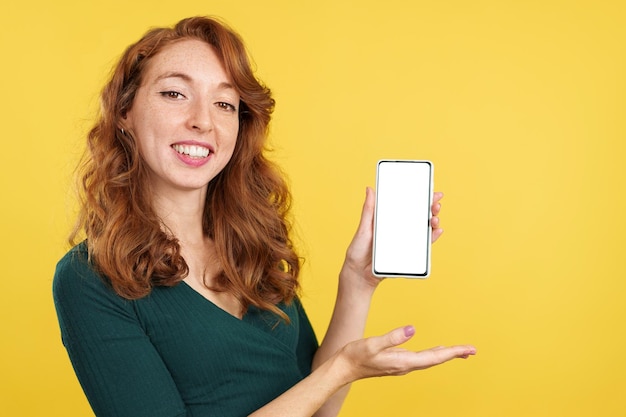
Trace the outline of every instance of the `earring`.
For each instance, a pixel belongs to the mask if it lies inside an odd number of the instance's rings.
[[[124,128],[120,128],[120,130],[122,134],[122,135],[126,136],[126,130],[125,132]]]

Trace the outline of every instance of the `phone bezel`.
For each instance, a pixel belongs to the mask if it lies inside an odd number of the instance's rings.
[[[372,246],[372,274],[378,277],[399,278],[417,278],[424,279],[429,277],[431,272],[431,260],[432,228],[431,224],[432,212],[431,208],[433,200],[434,174],[434,167],[432,161],[428,160],[392,159],[382,159],[377,162],[376,175],[376,203],[374,215],[374,230]],[[427,164],[429,168],[428,197],[428,227],[427,231],[426,260],[425,273],[390,272],[388,271],[376,271],[376,254],[378,218],[378,209],[379,195],[378,191],[380,183],[380,166],[385,163],[414,163]]]

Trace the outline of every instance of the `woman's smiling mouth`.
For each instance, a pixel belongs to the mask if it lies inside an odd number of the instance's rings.
[[[197,145],[192,145],[174,144],[170,146],[174,149],[174,150],[180,154],[188,156],[192,158],[206,158],[210,153],[210,149],[206,147]]]

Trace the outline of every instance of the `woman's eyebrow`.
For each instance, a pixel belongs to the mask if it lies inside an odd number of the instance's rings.
[[[186,82],[190,83],[193,82],[192,77],[187,74],[180,72],[173,71],[171,72],[167,72],[159,76],[155,80],[157,82],[164,79],[173,78],[179,78]],[[228,82],[220,82],[217,88],[220,89],[229,89],[236,90],[232,84]]]
[[[231,84],[227,82],[221,82],[218,86],[217,88],[220,89],[230,89],[235,90],[234,86]]]
[[[192,78],[188,75],[184,73],[178,72],[167,72],[163,74],[162,74],[155,79],[155,81],[158,81],[169,78],[179,78],[187,82],[191,82]]]

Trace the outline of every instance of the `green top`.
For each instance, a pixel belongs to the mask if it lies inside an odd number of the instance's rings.
[[[312,360],[318,345],[310,323],[299,301],[279,306],[290,318],[291,324],[287,325],[274,314],[253,307],[239,320],[218,307],[183,282],[173,287],[157,287],[147,296],[138,300],[127,300],[118,296],[88,263],[86,245],[82,243],[71,250],[58,263],[52,288],[63,341],[83,389],[96,415],[122,417],[245,416],[277,397],[310,373]]]

